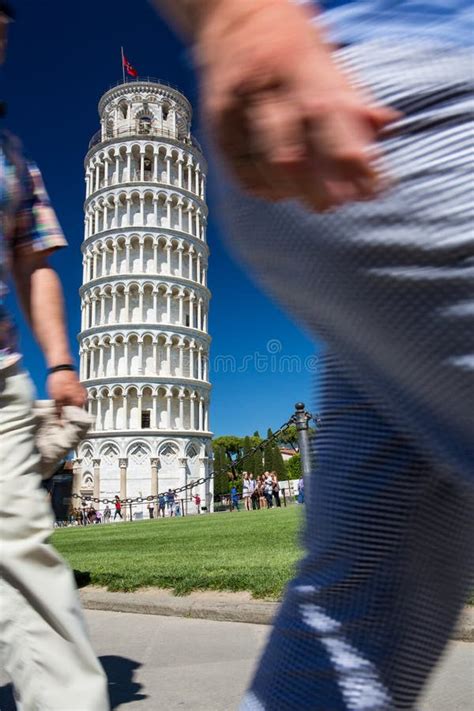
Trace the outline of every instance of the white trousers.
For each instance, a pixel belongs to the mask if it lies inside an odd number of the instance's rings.
[[[109,705],[106,677],[91,647],[72,573],[48,540],[52,532],[52,512],[38,472],[39,457],[34,445],[34,421],[31,408],[34,391],[29,377],[16,366],[0,372],[0,650],[3,664],[13,683],[16,697],[25,711],[108,711]]]

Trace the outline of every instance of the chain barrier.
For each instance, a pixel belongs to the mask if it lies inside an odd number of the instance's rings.
[[[267,445],[273,442],[277,439],[293,425],[296,423],[297,414],[295,414],[268,438],[264,440],[236,460],[230,462],[230,467],[237,477],[235,470],[238,466],[252,457],[256,452],[264,450]],[[213,479],[217,476],[229,472],[227,467],[216,472],[211,472],[208,476],[200,478],[180,487],[172,489],[173,494],[179,494],[202,485]],[[133,497],[128,497],[120,500],[122,504],[131,505],[135,505],[157,501],[160,497],[164,496],[169,492],[163,492],[156,495]],[[115,499],[101,498],[73,493],[70,495],[74,499],[78,499],[84,502],[101,503],[106,505],[114,503]],[[318,427],[321,421],[318,416],[313,417],[310,413],[306,412],[305,416],[309,422],[312,418]]]

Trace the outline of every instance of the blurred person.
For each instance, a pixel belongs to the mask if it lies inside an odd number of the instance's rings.
[[[242,707],[246,709],[319,709],[388,711],[413,708],[430,672],[442,653],[468,591],[473,572],[474,350],[474,240],[472,227],[471,160],[473,6],[471,0],[375,0],[311,2],[282,0],[163,0],[159,2],[191,40],[200,76],[204,123],[221,154],[223,214],[234,249],[273,294],[313,334],[327,343],[322,382],[322,422],[316,443],[318,475],[309,481],[306,539],[308,550],[276,619],[271,639]]]
[[[169,513],[169,516],[173,516],[175,511],[175,492],[170,489],[169,489],[167,493],[166,494],[166,507]]]
[[[117,517],[117,516],[122,520],[123,520],[122,511],[122,503],[120,497],[116,494],[114,500],[114,504],[115,510],[113,520],[115,521]]]
[[[300,504],[304,504],[305,498],[305,484],[303,476],[302,476],[298,479],[297,486],[297,503]]]
[[[150,501],[147,506],[149,514],[149,518],[152,519],[154,518],[154,501]]]
[[[263,480],[263,489],[267,504],[267,508],[273,508],[273,480],[271,475],[268,471],[264,473]]]
[[[275,503],[278,508],[281,508],[280,491],[280,486],[278,478],[276,472],[271,472],[272,486],[272,493]]]
[[[254,477],[253,473],[250,473],[249,477],[249,483],[251,494],[251,501],[253,511],[258,509],[258,496],[256,491],[257,483]]]
[[[251,500],[252,495],[250,474],[247,472],[243,472],[242,492],[242,496],[244,503],[245,510],[249,511],[252,510],[252,498]]]
[[[87,511],[87,520],[89,524],[93,524],[96,523],[97,519],[97,513],[93,505],[90,505],[90,506]]]
[[[158,515],[164,518],[165,517],[166,499],[165,497],[162,493],[159,497],[158,501],[158,505],[159,509]]]
[[[19,141],[3,128],[0,135],[0,193],[1,211],[0,234],[0,485],[0,613],[1,655],[5,670],[11,678],[19,707],[25,711],[40,709],[90,711],[109,710],[106,678],[89,642],[72,572],[48,541],[53,529],[52,512],[48,498],[41,486],[40,457],[35,445],[36,420],[33,412],[34,388],[22,362],[15,328],[4,304],[8,281],[15,282],[17,299],[43,352],[48,370],[47,391],[59,409],[66,405],[84,407],[86,396],[76,374],[66,331],[62,288],[56,272],[49,266],[48,255],[67,244],[47,196],[38,168],[25,158]],[[0,1],[0,64],[5,58],[8,25],[14,13],[8,3]],[[82,695],[87,688],[87,699]]]
[[[256,490],[258,497],[258,505],[260,510],[268,507],[267,499],[265,493],[265,479],[264,475],[260,475],[257,480]]]
[[[111,516],[111,510],[108,504],[106,504],[103,514],[104,519],[104,523],[106,523],[110,522]]]
[[[237,487],[234,483],[231,488],[230,497],[231,510],[235,510],[238,511],[240,510],[239,501],[239,494],[237,488]]]
[[[201,498],[199,494],[196,494],[194,497],[194,502],[196,506],[196,513],[199,514],[201,513]]]

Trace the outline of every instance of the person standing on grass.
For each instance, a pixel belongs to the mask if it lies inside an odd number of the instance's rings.
[[[152,519],[154,518],[154,501],[149,501],[148,506],[149,518]]]
[[[158,515],[164,518],[165,517],[166,499],[165,497],[162,493],[159,497],[158,501],[159,511]]]
[[[252,492],[251,481],[250,476],[248,472],[243,472],[242,496],[244,503],[245,510],[250,511],[252,508]]]
[[[273,508],[273,482],[272,477],[269,472],[264,472],[264,492],[267,503],[267,508]]]
[[[122,511],[122,503],[118,495],[116,495],[114,501],[115,510],[114,515],[114,521],[116,520],[117,516],[122,520],[123,520]]]
[[[279,509],[281,507],[280,492],[280,486],[278,478],[276,472],[271,472],[272,484],[272,491],[273,497],[276,505]]]
[[[239,496],[237,488],[235,484],[232,485],[230,496],[231,510],[235,510],[239,511]]]
[[[108,504],[106,504],[103,514],[104,514],[104,523],[106,523],[110,522],[111,514],[111,510]]]
[[[198,493],[194,497],[194,501],[196,506],[196,510],[197,514],[200,514],[201,512],[201,498]]]
[[[26,158],[19,140],[2,127],[0,131],[0,499],[0,613],[1,661],[12,682],[18,707],[25,711],[48,708],[52,711],[106,711],[110,708],[106,678],[89,641],[72,572],[49,542],[54,523],[50,503],[42,485],[40,457],[34,441],[37,423],[33,408],[36,395],[30,377],[25,369],[13,320],[4,303],[10,281],[14,282],[17,300],[43,353],[48,371],[46,389],[60,412],[64,406],[84,407],[87,395],[79,381],[73,362],[65,322],[63,290],[58,276],[48,262],[49,255],[67,244],[48,197],[38,167]],[[0,65],[5,63],[8,27],[14,13],[10,3],[0,0]]]
[[[258,477],[257,482],[256,490],[258,497],[258,505],[260,510],[268,508],[265,492],[265,478],[263,474]]]
[[[169,489],[166,495],[166,502],[167,508],[169,512],[169,516],[172,517],[174,515],[175,509],[175,493],[173,490]]]
[[[251,502],[253,510],[257,510],[259,507],[257,487],[257,482],[254,478],[253,473],[250,473],[250,478],[249,483],[251,494]]]
[[[302,475],[298,480],[297,485],[297,500],[298,504],[304,504],[305,500],[305,492],[304,479]]]

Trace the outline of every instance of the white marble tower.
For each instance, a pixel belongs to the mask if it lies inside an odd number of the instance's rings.
[[[99,102],[101,129],[91,140],[86,158],[85,238],[82,247],[84,271],[81,292],[80,375],[88,393],[89,410],[96,416],[96,426],[76,453],[74,492],[109,498],[118,493],[122,498],[153,495],[207,475],[211,455],[209,417],[210,385],[208,371],[209,350],[208,317],[210,293],[207,287],[208,248],[206,242],[207,209],[205,199],[206,163],[198,142],[190,135],[192,107],[179,91],[155,80],[139,80],[122,83],[106,92]],[[211,506],[212,485],[199,489],[203,503]]]

